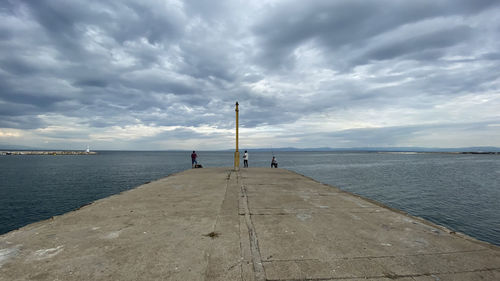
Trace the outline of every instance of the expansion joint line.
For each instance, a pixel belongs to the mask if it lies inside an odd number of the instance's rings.
[[[265,273],[259,248],[258,241],[254,225],[253,224],[249,208],[247,192],[246,188],[241,180],[239,180],[240,189],[241,189],[242,198],[241,198],[244,211],[245,211],[245,220],[249,236],[250,244],[251,255],[254,271],[255,277],[255,281],[266,281]],[[237,177],[239,178],[239,173],[237,173]]]
[[[212,233],[217,233],[217,228],[220,222],[221,214],[224,204],[225,200],[226,200],[229,187],[230,176],[230,172],[226,178],[226,184],[222,201],[217,212],[216,217],[214,223],[212,227]],[[205,281],[208,275],[210,264],[210,257],[212,254],[214,250],[214,243],[212,243],[208,251],[207,250],[207,255],[206,257],[208,261],[207,266],[205,270],[205,275],[204,273],[205,279]]]
[[[213,232],[215,232],[218,224],[219,224],[220,218],[224,204],[227,199],[228,191],[229,187],[230,173],[229,173],[226,178],[226,185],[225,187],[223,199],[219,207],[214,225],[213,226]]]

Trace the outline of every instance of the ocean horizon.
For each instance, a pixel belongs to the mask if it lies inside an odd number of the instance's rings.
[[[308,152],[434,152],[438,153],[457,152],[500,152],[500,147],[490,146],[451,147],[400,147],[397,146],[393,147],[348,147],[344,148],[334,147],[309,147],[305,148],[293,147],[265,147],[240,149],[240,151],[246,150],[256,152],[280,151],[285,152],[301,151]],[[0,151],[85,151],[87,148],[38,148],[7,145],[0,145]],[[101,152],[185,152],[194,150],[192,149],[166,149],[162,150],[152,149],[143,149],[139,150],[131,149],[93,149],[90,151]],[[200,151],[221,152],[234,152],[234,148],[226,148],[224,149],[202,150]]]

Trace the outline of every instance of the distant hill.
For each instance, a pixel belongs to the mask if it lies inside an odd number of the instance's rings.
[[[361,151],[376,152],[500,152],[500,147],[474,147],[452,148],[437,148],[415,147],[364,147],[342,148],[333,148],[327,147],[309,148],[282,147],[284,148],[258,148],[246,149],[252,151],[314,151],[334,151],[343,152],[356,151],[363,152]],[[240,149],[243,151],[245,149]]]
[[[319,151],[346,152],[500,152],[500,147],[480,146],[476,147],[448,148],[438,148],[416,147],[363,147],[341,148],[322,147],[308,148],[285,147],[275,148],[240,148],[240,151],[248,150],[251,151],[274,152],[287,151],[302,151],[306,152]],[[17,150],[66,150],[57,148],[51,149],[43,149],[18,145],[4,144],[0,143],[0,151]],[[126,150],[129,151],[192,151],[190,150]],[[231,149],[216,150],[219,151],[235,151],[232,147]],[[119,151],[126,151],[124,150],[116,150]]]

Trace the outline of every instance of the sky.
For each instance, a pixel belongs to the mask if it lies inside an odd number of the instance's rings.
[[[287,147],[307,148],[322,147],[342,148],[361,147],[443,147],[500,146],[500,0],[388,0],[232,1],[90,0],[56,0],[36,1],[2,0],[0,4],[0,146],[18,146],[51,149],[85,149],[87,145],[96,150],[206,150],[232,149],[235,144],[235,101],[240,103],[240,148]]]

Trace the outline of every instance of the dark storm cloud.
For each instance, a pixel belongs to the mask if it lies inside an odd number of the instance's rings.
[[[439,49],[453,46],[468,39],[471,35],[471,28],[464,26],[457,26],[441,30],[433,31],[423,35],[412,37],[405,40],[388,42],[385,46],[381,46],[368,51],[365,55],[364,61],[373,60],[385,60],[395,58],[404,55],[411,55],[416,53],[420,53],[424,50],[426,51]],[[419,55],[419,60],[425,60],[425,56]],[[431,59],[435,59],[437,56],[431,56]]]
[[[499,52],[496,52],[492,53],[484,54],[482,57],[482,59],[489,60],[500,60],[500,54]]]
[[[35,1],[0,1],[0,128],[25,129],[50,128],[38,136],[54,139],[72,126],[85,128],[83,132],[71,131],[64,140],[90,138],[92,129],[102,133],[129,126],[144,127],[185,127],[163,132],[158,128],[130,141],[130,145],[148,143],[152,146],[164,139],[223,139],[223,135],[196,132],[194,128],[206,126],[224,130],[234,128],[234,102],[240,101],[240,124],[245,130],[265,126],[300,130],[307,119],[349,112],[352,120],[370,110],[389,115],[407,111],[414,112],[407,128],[398,123],[399,118],[386,118],[388,128],[346,131],[330,135],[317,131],[318,138],[343,139],[350,137],[359,143],[377,139],[384,143],[398,143],[416,130],[413,124],[425,123],[427,118],[441,117],[440,121],[451,125],[448,112],[439,112],[439,107],[458,108],[454,116],[471,116],[472,104],[496,104],[499,86],[496,68],[500,68],[498,16],[500,5],[498,1],[437,0],[407,1],[399,0],[275,1],[124,1],[69,1],[57,0]],[[492,112],[493,105],[476,117],[480,121],[498,119],[498,114]],[[369,127],[378,117],[356,121]]]
[[[183,1],[187,14],[194,16],[200,16],[207,20],[219,20],[225,15],[231,12],[232,6],[238,5],[238,1],[229,0],[211,1],[187,0]]]
[[[75,112],[73,107],[66,110],[62,107],[57,109],[59,113],[69,116],[82,116],[93,113],[84,110],[93,108],[97,110],[94,114],[103,118],[107,115],[124,114],[140,117],[146,120],[154,118],[144,114],[135,114],[141,111],[150,112],[157,108],[162,109],[169,108],[171,115],[175,115],[168,124],[195,125],[201,118],[187,118],[183,121],[175,108],[184,105],[195,107],[206,105],[217,96],[208,97],[212,93],[223,94],[213,86],[236,80],[223,48],[214,48],[217,38],[204,38],[202,32],[208,28],[204,26],[201,31],[182,37],[185,26],[184,14],[174,4],[164,4],[154,1],[138,2],[109,2],[95,1],[85,2],[49,1],[27,2],[17,5],[17,9],[26,11],[39,26],[40,30],[38,42],[46,44],[42,47],[51,50],[55,57],[65,67],[51,65],[44,67],[35,67],[27,63],[19,51],[15,59],[6,58],[0,66],[12,75],[24,76],[28,74],[48,76],[48,80],[53,79],[65,79],[78,94],[71,97],[75,103],[80,103],[86,108]],[[48,97],[50,93],[41,91],[28,102],[35,103],[49,111],[55,109],[48,106],[62,100]],[[109,53],[115,49],[121,51],[118,55],[131,60],[131,65],[119,66],[111,64]],[[98,37],[97,47],[104,50],[83,48],[94,42],[84,34],[90,31],[95,33]],[[13,97],[7,94],[2,97],[7,101],[23,99],[23,94]],[[186,96],[169,103],[172,98],[158,98],[158,95]],[[197,108],[200,115],[213,109]],[[169,53],[171,45],[180,45],[180,48]],[[174,69],[168,69],[162,64],[166,60]],[[148,42],[141,42],[142,38],[146,38]],[[231,101],[235,98],[222,97]],[[125,117],[123,122],[130,122]]]
[[[230,64],[227,60],[226,55],[220,50],[210,47],[211,45],[204,46],[196,45],[183,45],[183,56],[186,66],[181,70],[186,74],[195,78],[208,79],[212,79],[214,78],[221,79],[228,82],[232,82],[236,79],[235,75],[227,68]]]
[[[6,128],[29,129],[36,129],[48,125],[44,121],[37,117],[33,116],[25,116],[12,114],[8,115],[10,111],[6,111],[6,114],[0,114],[0,128]]]
[[[5,1],[1,1],[0,4],[0,11],[1,13],[12,14],[16,12],[17,5],[17,1],[11,0],[7,0]]]
[[[107,86],[108,85],[108,81],[101,79],[86,79],[84,80],[79,80],[74,82],[73,85],[77,87],[98,87],[103,88]]]
[[[43,108],[50,108],[57,102],[65,100],[67,98],[55,96],[46,96],[40,95],[39,89],[32,88],[34,89],[18,90],[9,88],[8,84],[4,86],[0,86],[1,96],[2,101],[10,104],[23,105],[30,105],[38,109],[30,113],[36,113],[43,112]]]
[[[179,36],[182,31],[182,27],[180,19],[176,13],[163,9],[161,5],[148,5],[149,1],[139,2],[134,1],[116,2],[94,1],[84,1],[80,2],[76,1],[50,0],[46,1],[26,1],[25,4],[29,6],[30,10],[37,20],[53,38],[61,43],[76,47],[78,42],[75,42],[74,38],[79,38],[82,31],[80,25],[92,24],[107,30],[111,34],[113,38],[122,43],[129,40],[134,40],[140,37],[145,37],[152,44],[161,42]]]
[[[260,43],[260,59],[264,65],[274,68],[283,65],[290,66],[294,59],[293,51],[302,44],[312,41],[318,41],[323,48],[329,51],[337,51],[344,48],[349,49],[363,48],[374,37],[407,24],[412,24],[426,20],[448,16],[466,16],[495,5],[499,5],[497,1],[433,1],[429,0],[421,1],[372,1],[358,0],[326,1],[311,1],[296,3],[289,1],[280,4],[265,15],[263,21],[254,27],[254,31]],[[371,50],[372,56],[368,56],[362,61],[356,61],[360,63],[365,63],[370,59],[384,59],[405,54],[419,48],[445,47],[465,39],[471,31],[467,31],[461,38],[458,33],[464,31],[464,27],[452,30],[441,30],[419,37],[411,38],[409,42],[388,42],[385,50]]]
[[[37,25],[30,24],[30,29],[37,28],[38,32],[33,33],[22,26],[16,26],[27,34],[35,34],[34,38],[29,38],[21,33],[14,39],[0,44],[6,51],[0,58],[0,68],[9,75],[2,75],[1,101],[33,105],[40,110],[25,112],[24,114],[36,114],[56,111],[61,114],[69,116],[80,115],[74,111],[75,103],[102,109],[102,102],[106,102],[112,109],[114,104],[123,104],[122,100],[126,99],[127,104],[138,105],[149,100],[148,96],[153,92],[187,94],[195,92],[188,83],[158,77],[162,74],[139,77],[132,71],[151,66],[159,60],[159,53],[145,47],[150,44],[168,44],[178,39],[184,27],[182,18],[176,7],[164,5],[154,2],[113,2],[91,1],[80,2],[74,1],[37,1],[15,2],[3,3],[2,10],[9,19],[26,17]],[[131,58],[135,62],[130,66],[122,67],[111,64],[110,53],[113,49],[122,50],[120,55]],[[78,93],[71,96],[54,92],[59,90],[54,86],[51,90],[50,83],[56,80],[67,83],[73,87],[72,91]],[[124,110],[118,113],[115,106],[114,110],[97,111],[93,113],[85,110],[82,114],[98,115],[115,114],[125,114]],[[71,98],[74,106],[54,108],[55,104]],[[28,75],[44,77],[45,85],[37,85],[37,81],[29,80]],[[89,32],[102,37],[102,41],[96,41]],[[90,45],[99,49],[94,50],[85,47]],[[147,44],[141,43],[141,38],[146,38]],[[9,30],[3,26],[0,30]],[[45,61],[49,64],[39,64]],[[131,89],[139,91],[134,93]],[[27,90],[28,86],[32,91]]]
[[[14,58],[10,57],[11,58],[7,57],[8,58],[5,58],[0,61],[0,65],[3,70],[9,73],[16,75],[29,75],[39,73],[40,71],[39,66],[38,68],[34,62],[27,61],[26,59],[25,59],[21,57]]]

